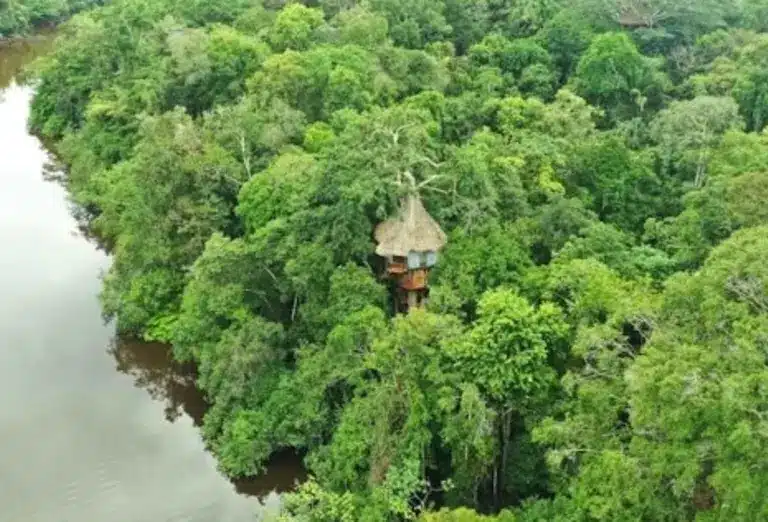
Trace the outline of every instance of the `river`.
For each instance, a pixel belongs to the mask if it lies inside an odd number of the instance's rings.
[[[298,467],[295,457],[276,462],[261,479],[235,486],[217,472],[214,458],[206,451],[197,427],[206,407],[189,373],[173,364],[164,346],[116,341],[113,327],[103,323],[97,298],[100,274],[109,264],[109,258],[80,235],[61,186],[43,180],[43,170],[49,158],[39,142],[25,131],[32,91],[14,82],[20,67],[50,47],[50,38],[39,39],[0,45],[0,398],[0,522],[253,522],[279,502],[278,492],[292,486]]]

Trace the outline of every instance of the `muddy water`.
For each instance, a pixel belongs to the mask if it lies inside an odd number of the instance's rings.
[[[277,492],[291,486],[297,469],[295,458],[278,460],[261,480],[236,487],[217,472],[214,459],[206,452],[197,426],[206,407],[187,372],[173,365],[164,347],[115,341],[113,328],[102,323],[97,297],[100,272],[108,267],[109,259],[78,234],[61,187],[42,179],[47,156],[38,141],[25,132],[31,90],[14,82],[19,67],[51,45],[45,38],[11,45],[0,45],[0,399],[0,522],[252,522],[277,503]],[[259,494],[261,499],[241,493]]]

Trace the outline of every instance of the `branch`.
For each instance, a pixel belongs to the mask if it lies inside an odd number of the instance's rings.
[[[438,174],[431,176],[417,185],[416,188],[420,189],[425,187],[430,183],[443,177],[445,177],[441,175]]]
[[[411,123],[399,127],[393,130],[388,128],[381,128],[374,130],[373,135],[379,134],[383,134],[391,137],[394,145],[398,145],[399,141],[400,133],[405,130],[416,125],[416,123]]]
[[[431,159],[425,156],[420,156],[418,159],[421,161],[426,163],[433,167],[433,168],[438,169],[444,164],[442,163],[438,163]]]
[[[393,131],[390,131],[393,139],[393,144],[398,144],[399,140],[400,133],[405,130],[416,125],[416,123],[410,123],[399,127]]]
[[[243,162],[249,180],[252,176],[249,154],[246,149],[245,135],[241,132],[240,139],[240,143]]]
[[[265,266],[264,269],[271,277],[277,285],[279,285],[279,281],[277,277],[275,275],[269,268]]]

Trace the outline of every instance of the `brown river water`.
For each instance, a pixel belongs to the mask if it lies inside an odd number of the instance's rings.
[[[49,155],[25,129],[32,89],[18,85],[15,79],[21,67],[52,46],[48,37],[0,45],[0,400],[0,522],[254,522],[279,504],[279,493],[291,487],[302,469],[294,456],[276,459],[262,478],[235,485],[218,473],[214,459],[205,449],[198,427],[206,406],[188,371],[173,364],[164,346],[117,341],[112,327],[103,323],[97,298],[100,274],[109,266],[109,258],[80,235],[61,187],[42,178]]]

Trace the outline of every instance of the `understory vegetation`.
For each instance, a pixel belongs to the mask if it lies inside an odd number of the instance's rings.
[[[768,133],[768,0],[312,0],[116,0],[66,23],[54,52],[39,65],[30,126],[55,148],[68,173],[67,185],[82,217],[114,254],[101,296],[105,312],[125,334],[171,343],[177,359],[197,363],[200,386],[212,406],[205,417],[204,436],[226,474],[257,475],[275,451],[300,451],[313,478],[286,499],[283,519],[299,522],[407,521],[438,522],[742,522],[768,520]],[[427,308],[396,317],[374,248],[373,227],[393,215],[403,194],[396,180],[408,173],[420,184],[423,203],[449,236],[434,272]]]

